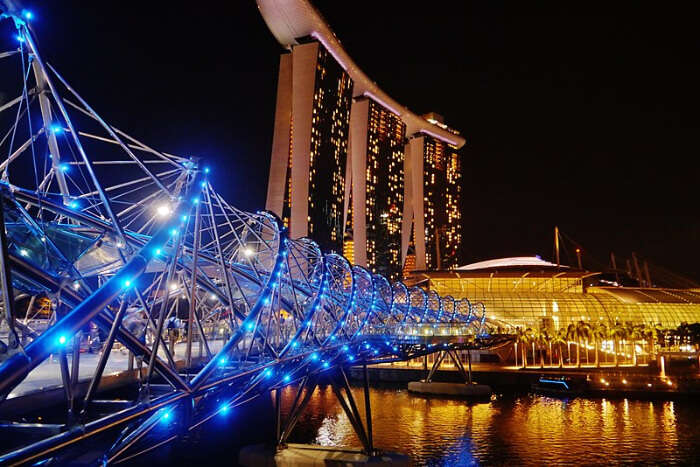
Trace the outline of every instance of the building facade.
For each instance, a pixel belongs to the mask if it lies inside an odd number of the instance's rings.
[[[446,142],[425,134],[413,135],[408,144],[410,154],[409,159],[408,176],[412,179],[409,185],[413,191],[406,196],[409,200],[406,212],[407,219],[413,219],[414,226],[413,238],[409,238],[410,232],[408,221],[405,226],[406,232],[404,242],[406,246],[413,242],[415,248],[416,270],[442,270],[455,268],[459,261],[458,250],[462,240],[462,217],[460,208],[462,187],[461,158],[457,147]]]
[[[355,263],[368,267],[373,272],[382,274],[392,279],[399,279],[402,263],[401,232],[404,209],[404,192],[405,134],[406,126],[398,115],[369,98],[362,97],[355,100],[353,104],[351,125],[352,157],[352,179],[350,197],[352,201],[352,236]]]
[[[308,0],[257,0],[260,11],[273,34],[289,52],[281,55],[271,164],[266,208],[281,217],[294,237],[310,236],[325,250],[351,255],[354,263],[394,279],[400,279],[410,244],[415,244],[415,269],[448,269],[456,266],[461,236],[461,215],[459,211],[461,191],[461,164],[459,150],[466,142],[437,115],[418,116],[394,101],[361,71],[344,50],[331,30]]]
[[[639,325],[658,325],[663,328],[676,328],[682,323],[700,322],[700,289],[672,289],[666,288],[607,286],[600,273],[561,267],[532,258],[529,265],[516,264],[519,258],[505,258],[479,263],[478,267],[464,266],[454,271],[430,272],[417,272],[411,275],[408,282],[436,292],[442,296],[450,295],[456,299],[464,298],[484,304],[489,319],[523,329],[546,330],[552,335],[580,322],[595,326],[605,325],[609,328],[617,323]]]
[[[352,80],[323,45],[316,41],[311,40],[293,46],[291,53],[281,56],[269,188],[266,208],[280,215],[294,237],[310,236],[325,250],[341,251],[344,231],[344,206],[349,124],[352,99]]]

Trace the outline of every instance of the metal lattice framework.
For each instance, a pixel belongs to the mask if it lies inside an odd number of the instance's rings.
[[[17,39],[8,51],[0,52],[3,92],[17,91],[0,103],[1,201],[2,229],[2,311],[0,323],[0,412],[36,373],[57,372],[65,395],[63,408],[53,423],[32,424],[31,434],[0,447],[0,463],[70,458],[83,440],[102,447],[103,461],[118,462],[156,447],[261,394],[335,368],[358,363],[403,360],[435,351],[434,347],[491,345],[484,307],[386,280],[336,254],[323,254],[311,239],[291,239],[277,217],[267,212],[245,213],[228,204],[213,188],[200,161],[158,151],[105,122],[38,52],[36,42],[22,13],[4,9],[0,33]],[[138,389],[132,400],[114,402],[95,399],[117,345],[127,349],[134,358]],[[91,362],[81,357],[81,346],[98,332],[103,336],[102,350]],[[186,339],[174,344],[175,318],[185,325]],[[4,433],[25,427],[18,417],[3,425]]]

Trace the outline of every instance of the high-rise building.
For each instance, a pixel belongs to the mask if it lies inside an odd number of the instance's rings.
[[[325,249],[352,255],[354,263],[395,279],[401,276],[411,239],[415,253],[415,270],[448,269],[457,265],[457,253],[461,240],[460,186],[461,174],[459,149],[466,143],[457,132],[447,127],[437,114],[420,117],[394,101],[357,67],[323,19],[308,0],[257,0],[260,11],[272,33],[289,52],[281,55],[267,209],[280,215],[294,237],[310,236]]]
[[[271,169],[268,190],[267,209],[280,214],[294,237],[311,236],[323,249],[341,252],[344,233],[344,206],[349,124],[352,98],[352,80],[322,44],[307,37],[292,47],[291,53],[281,55]]]
[[[425,134],[413,135],[408,144],[411,153],[409,175],[412,179],[411,201],[408,209],[412,211],[415,231],[414,238],[416,253],[416,268],[420,270],[451,269],[458,265],[458,249],[462,239],[460,202],[461,196],[461,163],[458,148],[454,145]],[[442,116],[430,114],[425,117],[444,126]]]
[[[351,138],[353,222],[354,258],[356,263],[366,266],[371,270],[391,278],[399,278],[402,263],[401,232],[404,204],[404,160],[405,132],[406,126],[398,115],[370,98],[362,97],[354,100],[351,121]]]

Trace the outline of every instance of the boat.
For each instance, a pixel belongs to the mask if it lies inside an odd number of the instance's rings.
[[[574,396],[583,394],[585,390],[585,380],[575,379],[569,376],[561,376],[541,375],[536,382],[531,385],[532,391],[539,394],[558,396]]]

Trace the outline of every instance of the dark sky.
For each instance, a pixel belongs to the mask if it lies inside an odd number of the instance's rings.
[[[631,251],[682,274],[700,280],[700,219],[698,215],[700,72],[698,67],[699,37],[692,12],[658,2],[648,9],[625,2],[589,3],[574,7],[557,3],[443,2],[317,0],[317,4],[352,57],[386,92],[417,113],[438,111],[469,140],[463,151],[465,233],[463,259],[468,262],[502,256],[539,254],[551,259],[554,224],[584,247],[585,256],[605,261],[610,251],[629,256]],[[233,205],[254,211],[264,206],[271,142],[278,57],[282,49],[268,31],[253,0],[222,2],[147,2],[52,0],[35,3],[35,28],[43,54],[101,114],[117,126],[163,150],[207,158],[214,169],[214,183]]]

